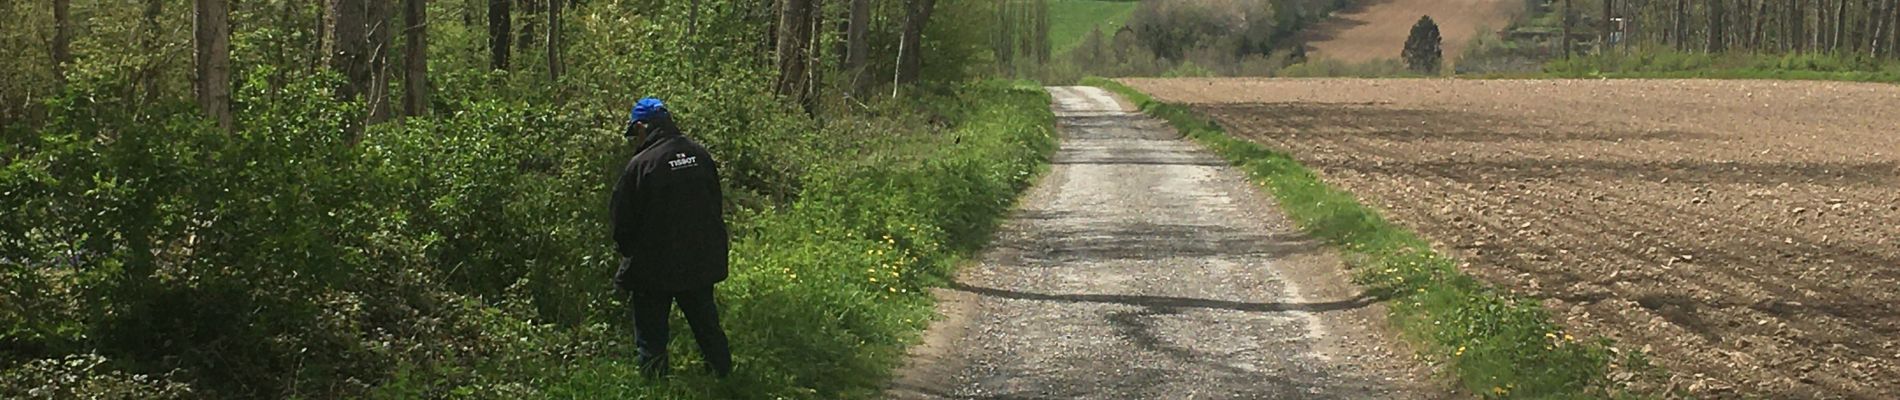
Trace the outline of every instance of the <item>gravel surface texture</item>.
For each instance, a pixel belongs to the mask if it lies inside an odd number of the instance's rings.
[[[1125,111],[1124,104],[1098,88],[1051,88],[1064,141],[1049,173],[1027,194],[978,264],[967,267],[956,285],[938,292],[943,319],[935,324],[887,393],[893,398],[1082,399],[1392,399],[1440,397],[1423,366],[1391,338],[1381,305],[1359,294],[1332,251],[1304,237],[1276,211],[1275,205],[1240,173],[1156,119]]]

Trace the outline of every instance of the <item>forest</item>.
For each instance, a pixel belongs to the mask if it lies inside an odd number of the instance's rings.
[[[520,398],[524,397],[829,398],[870,392],[930,315],[925,292],[973,248],[1054,147],[1045,94],[1033,84],[996,80],[991,30],[998,7],[984,0],[785,0],[775,4],[718,0],[325,0],[147,0],[120,2],[56,0],[0,3],[0,173],[0,398]],[[701,375],[647,383],[634,370],[627,310],[608,282],[615,263],[605,223],[608,186],[634,149],[620,134],[634,99],[664,97],[687,133],[721,158],[728,223],[734,231],[733,277],[720,293],[740,370],[720,385]]]

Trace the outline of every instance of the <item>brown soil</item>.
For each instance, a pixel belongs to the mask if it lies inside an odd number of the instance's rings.
[[[1444,55],[1447,60],[1456,59],[1471,40],[1483,29],[1495,31],[1504,28],[1514,16],[1522,13],[1524,2],[1520,0],[1373,0],[1340,12],[1300,34],[1315,57],[1358,63],[1379,59],[1397,59],[1413,25],[1423,16],[1429,15],[1440,27]]]
[[[1354,192],[1395,220],[1419,231],[1462,260],[1466,272],[1539,299],[1571,330],[1615,339],[1622,348],[1643,349],[1672,375],[1668,384],[1706,398],[1900,398],[1900,224],[1900,86],[1850,83],[1753,81],[1638,81],[1257,80],[1128,80],[1130,84],[1165,101],[1188,103],[1218,119],[1230,132],[1291,153],[1334,184]]]

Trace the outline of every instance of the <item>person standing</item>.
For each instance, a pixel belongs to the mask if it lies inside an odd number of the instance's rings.
[[[664,376],[668,371],[669,316],[673,303],[678,303],[714,376],[727,377],[733,368],[726,335],[720,326],[713,286],[728,277],[729,235],[723,219],[723,198],[717,163],[703,146],[684,136],[661,100],[649,97],[639,100],[633,108],[624,136],[639,147],[615,185],[610,205],[612,237],[621,259],[613,280],[617,288],[629,295],[635,327],[635,342],[641,371],[650,376]]]

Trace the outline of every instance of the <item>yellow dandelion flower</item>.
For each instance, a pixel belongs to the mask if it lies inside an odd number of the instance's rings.
[[[1465,353],[1466,349],[1466,347],[1465,346],[1461,346],[1456,350],[1455,355],[1457,356],[1461,356]]]
[[[1509,393],[1508,389],[1501,387],[1494,387],[1492,390],[1493,393],[1501,396]]]

